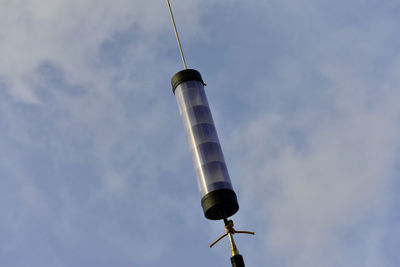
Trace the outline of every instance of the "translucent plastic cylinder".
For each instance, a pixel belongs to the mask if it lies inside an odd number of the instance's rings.
[[[175,92],[180,114],[188,141],[200,192],[202,197],[213,191],[221,189],[228,189],[232,190],[232,186],[218,137],[204,89],[203,84],[199,81],[194,80],[182,82],[176,87]]]
[[[238,211],[239,207],[235,193],[232,186],[218,137],[204,89],[204,84],[199,72],[192,69],[185,69],[175,74],[172,78],[171,82],[174,93],[176,97],[180,113],[189,145],[197,178],[199,189],[202,197],[201,202],[205,217],[212,220],[225,219]]]

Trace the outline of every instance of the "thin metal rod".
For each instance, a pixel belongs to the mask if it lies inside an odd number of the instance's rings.
[[[179,36],[177,30],[173,14],[169,0],[167,0],[168,7],[170,12],[170,14],[174,29],[175,33],[179,48],[181,56],[183,63],[185,69],[187,69],[187,67],[185,59],[182,48]]]
[[[231,233],[228,234],[229,238],[231,247],[231,252],[232,256],[238,255],[239,253],[239,252],[236,246],[235,242],[233,238],[233,234]]]

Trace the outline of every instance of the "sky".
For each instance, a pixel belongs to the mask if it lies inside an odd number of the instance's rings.
[[[9,267],[166,266],[231,266],[228,240],[223,240],[210,250],[209,245],[224,233],[223,222],[205,220],[189,151],[170,81],[172,75],[183,69],[165,1],[113,0],[0,0],[0,265]],[[247,266],[289,267],[392,267],[400,265],[400,179],[400,34],[400,0],[337,0],[259,0],[237,1],[171,0],[188,66],[200,71],[207,85],[206,90],[234,188],[238,196],[240,211],[232,217],[237,230],[256,231],[256,236],[235,235],[235,240]]]

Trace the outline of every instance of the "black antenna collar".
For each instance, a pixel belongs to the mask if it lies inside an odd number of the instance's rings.
[[[173,93],[175,93],[175,90],[178,85],[186,81],[193,81],[193,80],[201,82],[203,85],[204,83],[201,76],[201,75],[197,70],[191,69],[186,69],[178,72],[172,77],[171,82],[173,90]]]

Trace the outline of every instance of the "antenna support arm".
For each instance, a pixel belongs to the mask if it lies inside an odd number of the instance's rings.
[[[255,233],[254,232],[246,231],[238,231],[233,228],[234,224],[232,220],[227,221],[229,220],[224,219],[225,225],[226,233],[219,237],[215,242],[210,245],[210,248],[220,241],[222,239],[227,236],[229,237],[232,257],[231,258],[232,267],[245,267],[244,262],[242,255],[240,255],[235,243],[233,236],[235,233],[248,234],[254,235]]]

